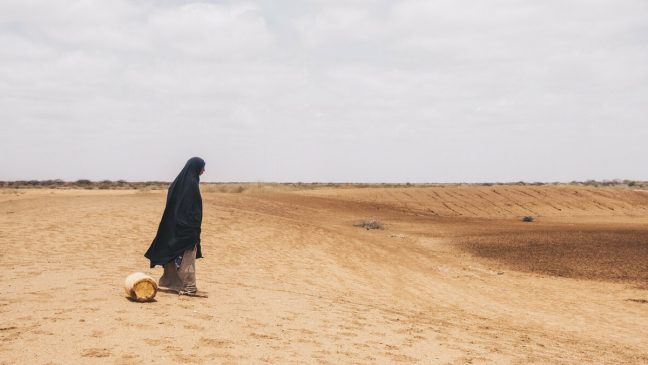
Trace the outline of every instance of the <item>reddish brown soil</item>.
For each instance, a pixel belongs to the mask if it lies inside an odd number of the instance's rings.
[[[467,237],[458,242],[475,255],[495,261],[511,269],[558,276],[632,283],[648,288],[648,228],[640,229],[615,229],[578,226],[567,230],[563,227],[552,230],[539,229],[531,232],[516,232]]]

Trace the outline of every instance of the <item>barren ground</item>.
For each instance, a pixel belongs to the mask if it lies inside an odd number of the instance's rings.
[[[137,270],[159,278],[162,269],[149,269],[143,254],[154,236],[164,206],[165,192],[124,190],[0,190],[0,259],[3,287],[0,303],[0,364],[257,364],[262,363],[291,364],[473,364],[648,363],[648,193],[625,189],[564,186],[451,186],[416,188],[329,189],[251,194],[204,193],[203,259],[198,261],[197,273],[199,288],[210,293],[209,299],[190,298],[159,292],[155,303],[132,303],[123,296],[123,278]],[[352,225],[368,217],[383,221],[385,230],[365,230]],[[520,222],[521,215],[533,215],[538,219],[532,223]]]

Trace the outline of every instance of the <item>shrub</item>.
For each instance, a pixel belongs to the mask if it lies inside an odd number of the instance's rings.
[[[368,230],[373,229],[384,229],[384,227],[383,223],[377,220],[373,219],[368,219],[370,220],[365,220],[359,223],[353,225],[356,227],[360,227],[364,228]]]
[[[523,222],[532,222],[536,219],[532,216],[523,216],[522,219]]]

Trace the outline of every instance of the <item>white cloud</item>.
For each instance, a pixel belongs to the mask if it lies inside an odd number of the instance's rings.
[[[162,179],[188,156],[202,154],[213,168],[212,180],[311,180],[406,181],[563,180],[597,178],[648,178],[637,165],[648,162],[643,138],[648,137],[648,128],[642,120],[648,111],[648,42],[648,5],[640,1],[431,1],[415,0],[393,1],[234,2],[206,1],[84,1],[4,1],[0,6],[0,154],[21,156],[18,160],[4,159],[0,162],[0,179],[43,178],[99,178]]]
[[[267,51],[272,44],[272,35],[268,30],[259,7],[252,5],[219,5],[204,3],[193,3],[174,8],[169,8],[154,12],[147,20],[152,40],[161,50],[169,46],[169,51],[176,51],[188,57],[203,56],[210,57],[218,61],[231,58],[240,59],[257,56]]]

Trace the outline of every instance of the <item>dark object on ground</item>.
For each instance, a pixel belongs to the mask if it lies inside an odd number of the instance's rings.
[[[523,222],[532,222],[536,219],[532,216],[523,216],[522,219]]]
[[[365,220],[359,223],[353,225],[356,227],[360,227],[368,229],[366,230],[375,229],[384,229],[384,227],[383,223],[379,221],[374,219],[369,219],[371,220]]]

